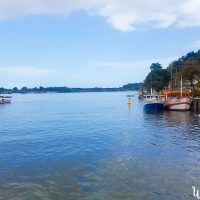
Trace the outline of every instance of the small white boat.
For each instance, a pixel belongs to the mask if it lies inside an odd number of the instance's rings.
[[[5,96],[0,96],[0,104],[12,103],[11,102],[11,98],[13,97]]]

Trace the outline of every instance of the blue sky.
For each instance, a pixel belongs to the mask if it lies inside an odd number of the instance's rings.
[[[200,7],[196,0],[177,0],[177,5],[183,10],[181,14],[174,11],[169,13],[168,8],[173,5],[171,0],[162,0],[167,3],[157,8],[150,6],[152,5],[145,4],[145,0],[140,0],[144,3],[137,4],[138,0],[112,1],[95,0],[91,4],[89,0],[83,1],[78,0],[73,2],[61,0],[57,1],[58,6],[48,4],[46,0],[39,0],[35,3],[31,0],[30,5],[25,3],[25,0],[16,1],[12,0],[8,0],[0,2],[0,63],[1,85],[2,87],[26,86],[30,87],[37,86],[58,86],[81,87],[107,87],[120,86],[127,83],[143,81],[149,71],[149,67],[152,62],[159,62],[165,67],[173,60],[191,51],[200,49],[200,12],[196,13]],[[156,12],[155,9],[159,9],[162,6],[167,8],[161,12]],[[183,2],[190,3],[185,9]],[[140,6],[147,6],[140,10]]]

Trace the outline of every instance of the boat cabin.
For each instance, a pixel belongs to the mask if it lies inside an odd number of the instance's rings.
[[[153,99],[160,100],[158,99],[163,99],[166,97],[163,95],[144,95],[143,98],[144,100]]]
[[[178,99],[188,97],[189,99],[192,95],[192,92],[190,91],[162,91],[162,95],[164,95],[166,99],[174,99],[174,98]]]

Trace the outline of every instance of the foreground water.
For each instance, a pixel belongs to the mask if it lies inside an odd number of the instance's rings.
[[[80,94],[39,94],[13,95],[13,103],[9,105],[0,105],[0,200],[7,200],[85,200],[124,200],[145,199],[154,200],[167,199],[171,200],[192,199],[192,186],[200,187],[200,119],[193,112],[174,112],[144,113],[142,107],[142,103],[138,101],[137,97],[133,97],[131,108],[127,107],[126,93],[82,93]]]

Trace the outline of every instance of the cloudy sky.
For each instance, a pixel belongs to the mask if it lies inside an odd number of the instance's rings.
[[[159,62],[165,67],[173,60],[191,51],[195,51],[200,49],[200,0],[92,0],[0,0],[0,75],[1,73],[0,87],[29,86],[27,87],[40,86],[58,86],[81,87],[92,87],[96,86],[105,87],[120,86],[126,83],[142,81],[145,77],[149,70],[149,67],[152,62]]]

